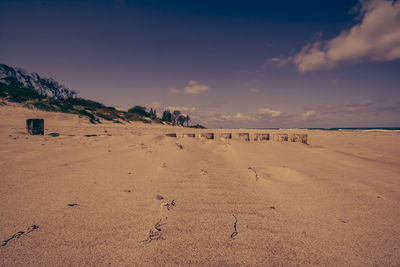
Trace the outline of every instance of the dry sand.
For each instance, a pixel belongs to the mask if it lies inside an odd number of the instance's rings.
[[[0,107],[0,212],[0,266],[95,266],[196,265],[291,266],[295,265],[350,266],[400,266],[400,133],[371,131],[278,131],[308,133],[310,146],[297,143],[260,142],[233,140],[208,140],[166,137],[164,133],[203,132],[247,132],[254,133],[275,131],[199,130],[134,123],[123,125],[108,123],[92,126],[86,119],[73,115],[35,111],[9,105]],[[25,133],[25,119],[33,117],[45,118],[46,133],[57,132],[60,136],[30,136]],[[90,138],[83,135],[96,134]]]

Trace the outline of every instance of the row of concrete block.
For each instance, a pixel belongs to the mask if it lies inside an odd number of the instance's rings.
[[[290,140],[292,142],[299,142],[307,145],[307,134],[291,134],[289,140],[289,135],[285,133],[275,133],[271,135],[268,133],[253,133],[253,141],[266,141],[270,140],[282,142],[286,142]],[[211,133],[199,133],[198,137],[204,139],[215,139],[217,134]],[[246,141],[250,141],[251,137],[249,133],[238,133],[235,138]],[[233,133],[220,133],[219,136],[220,139],[233,139]],[[181,138],[196,138],[196,133],[184,133],[180,135]],[[169,133],[165,136],[176,138],[179,136],[176,133]]]

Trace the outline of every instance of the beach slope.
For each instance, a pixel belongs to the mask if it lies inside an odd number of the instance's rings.
[[[346,266],[400,266],[400,133],[387,131],[227,130],[204,130],[137,123],[124,124],[106,123],[94,125],[76,115],[31,110],[9,104],[0,108],[0,212],[0,266],[83,266],[208,265],[285,266],[301,265]],[[260,142],[218,138],[219,133],[232,132],[234,137],[240,132],[258,133],[293,132],[308,133],[309,145],[287,142],[264,141]],[[26,118],[45,118],[45,136],[34,136],[26,134],[25,123]],[[181,138],[181,133],[215,132],[215,139]],[[178,138],[167,137],[165,133],[178,133]],[[59,133],[55,138],[47,133]]]

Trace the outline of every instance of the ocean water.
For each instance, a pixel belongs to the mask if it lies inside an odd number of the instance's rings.
[[[400,129],[399,127],[362,127],[358,128],[302,128],[300,129],[317,130],[323,130],[332,131],[347,130],[351,131],[358,130],[382,130],[395,131],[399,131]]]
[[[352,131],[358,130],[373,131],[375,130],[380,131],[400,131],[400,127],[356,127],[352,128],[348,127],[339,127],[335,128],[336,127],[332,128],[250,128],[248,129],[268,130],[280,130],[297,129],[316,130],[335,131],[347,131],[345,130]]]

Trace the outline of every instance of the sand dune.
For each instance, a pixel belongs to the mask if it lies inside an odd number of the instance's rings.
[[[0,171],[0,266],[65,266],[200,265],[292,266],[297,265],[352,266],[400,266],[400,132],[282,130],[278,131],[234,130],[203,130],[137,123],[92,125],[86,119],[73,115],[36,111],[9,105],[0,107]],[[232,133],[247,132],[252,133],[265,132],[308,133],[309,145],[268,141],[259,142],[217,138],[213,140],[186,137],[181,139],[181,133],[201,133]],[[45,118],[46,133],[57,132],[60,136],[30,136],[25,133],[25,119],[33,117]],[[166,137],[165,133],[178,133],[178,138]]]

